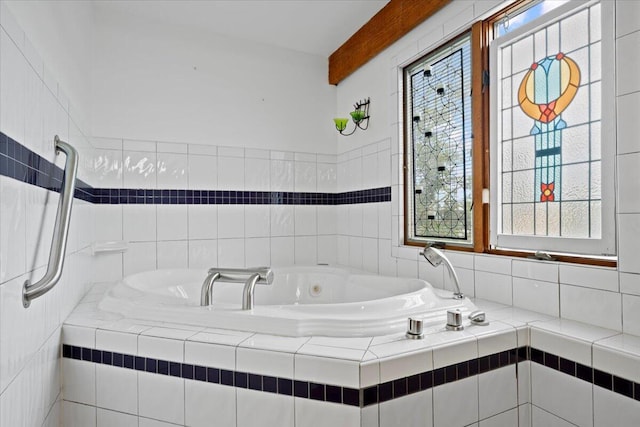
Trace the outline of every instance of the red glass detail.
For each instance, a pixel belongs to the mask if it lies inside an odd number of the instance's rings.
[[[544,123],[548,123],[557,117],[557,115],[554,110],[555,108],[556,100],[555,100],[548,104],[542,104],[538,105],[539,109],[541,113],[540,121]]]
[[[563,52],[562,54],[561,52],[557,54],[556,57],[557,60],[562,60],[564,57],[565,56]]]
[[[544,184],[546,183],[541,183],[541,191],[540,200],[541,202],[554,201],[554,189],[555,185],[554,182],[550,182],[552,183]]]
[[[533,63],[530,68],[532,69],[530,70],[536,70],[538,66],[538,63]]]

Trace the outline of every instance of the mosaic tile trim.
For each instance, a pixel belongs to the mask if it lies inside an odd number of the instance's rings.
[[[227,205],[232,204],[255,205],[334,205],[387,202],[391,200],[391,187],[386,187],[338,193],[259,191],[193,190],[163,189],[133,189],[111,188],[95,188],[81,180],[77,180],[74,197],[95,204],[206,204]],[[13,179],[59,193],[64,173],[62,169],[4,134],[0,132],[0,174]]]
[[[63,357],[155,374],[172,376],[180,378],[303,398],[360,407],[376,404],[428,389],[440,385],[456,381],[526,360],[527,348],[514,349],[471,360],[364,388],[358,389],[327,384],[304,381],[245,372],[226,370],[213,367],[189,364],[63,344],[62,351]]]
[[[618,394],[640,401],[640,384],[624,378],[569,360],[554,354],[533,348],[530,348],[530,359],[531,361],[595,385]]]
[[[364,407],[384,402],[453,382],[528,360],[561,372],[630,398],[640,401],[640,384],[561,357],[547,352],[526,346],[516,348],[382,383],[361,389],[357,389],[332,385],[216,368],[124,354],[63,344],[62,351],[64,358],[79,360],[150,373],[259,391],[360,407]]]

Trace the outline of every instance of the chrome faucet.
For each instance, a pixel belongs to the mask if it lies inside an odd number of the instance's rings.
[[[213,286],[216,281],[221,281],[235,283],[246,283],[243,290],[242,305],[242,310],[249,310],[253,309],[254,303],[254,295],[255,285],[259,283],[264,284],[271,284],[273,281],[273,273],[269,267],[246,268],[245,269],[235,268],[210,268],[201,288],[201,297],[200,306],[209,306],[213,305]]]
[[[200,306],[209,306],[213,304],[213,285],[216,280],[220,278],[220,273],[212,269],[208,272],[207,276],[204,281],[201,290],[201,295]]]
[[[458,277],[451,263],[448,259],[444,254],[444,253],[437,249],[432,246],[428,246],[420,253],[432,266],[437,267],[444,261],[447,266],[450,276],[453,278],[455,286],[455,291],[453,295],[453,299],[464,299],[464,294],[460,290]]]

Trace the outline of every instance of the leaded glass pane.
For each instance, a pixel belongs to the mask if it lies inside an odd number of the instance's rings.
[[[412,237],[431,239],[471,242],[471,147],[472,141],[471,118],[471,54],[470,37],[467,35],[405,69],[408,84],[407,93],[410,104],[410,111],[407,118],[407,132],[410,137],[413,180],[412,193],[408,196],[412,202],[413,226]]]
[[[510,171],[510,179],[501,179],[502,190],[498,199],[502,216],[500,234],[582,238],[599,237],[601,216],[600,212],[602,183],[600,159],[601,82],[600,61],[601,51],[599,15],[599,4],[580,10],[529,34],[505,43],[497,50],[499,63],[507,59],[512,66],[499,68],[504,72],[497,77],[501,84],[498,110],[503,112],[497,118],[497,126],[502,132],[498,146],[501,161],[500,171]],[[508,57],[501,54],[510,51]],[[597,16],[598,25],[594,25]]]

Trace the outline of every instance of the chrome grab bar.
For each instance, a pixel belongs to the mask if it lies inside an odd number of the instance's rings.
[[[201,295],[200,306],[209,306],[213,305],[213,287],[215,282],[219,281],[235,283],[245,283],[243,290],[242,310],[253,310],[254,302],[254,292],[256,284],[271,284],[273,281],[273,273],[269,267],[257,267],[255,268],[213,268],[209,269],[201,289]]]
[[[56,135],[54,139],[56,154],[63,152],[66,156],[64,179],[60,191],[60,195],[47,270],[43,278],[32,284],[30,280],[26,280],[23,287],[23,307],[28,308],[32,300],[41,296],[53,288],[61,277],[62,273],[67,242],[71,213],[72,204],[74,196],[78,161],[78,153],[72,146],[62,140]]]
[[[209,269],[208,274],[217,273],[221,274],[215,281],[238,283],[245,283],[248,277],[256,272],[259,276],[259,279],[257,283],[264,284],[271,284],[273,281],[273,273],[269,267],[239,268],[214,268]]]

